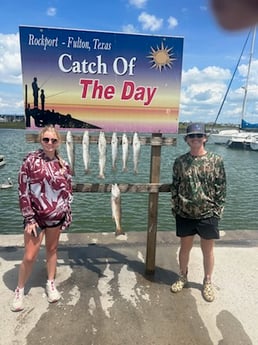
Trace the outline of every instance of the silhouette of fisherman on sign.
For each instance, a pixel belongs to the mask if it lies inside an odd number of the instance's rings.
[[[38,108],[38,104],[39,92],[39,88],[37,84],[37,79],[35,76],[32,83],[33,96],[34,100],[34,108]]]
[[[45,96],[44,91],[45,90],[41,89],[40,100],[41,98],[41,110],[44,111],[45,109]]]

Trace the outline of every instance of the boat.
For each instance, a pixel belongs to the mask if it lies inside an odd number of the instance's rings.
[[[226,144],[228,148],[236,149],[240,149],[257,151],[258,149],[258,134],[255,135],[254,132],[252,135],[246,136],[242,136],[242,137],[238,135],[234,136],[229,140],[228,140],[227,144]]]
[[[5,156],[4,155],[0,155],[0,168],[4,166],[6,163]]]
[[[8,189],[13,187],[13,184],[11,178],[9,178],[8,177],[7,182],[0,184],[0,189]]]
[[[258,151],[258,137],[253,137],[251,142],[250,143],[250,149],[253,151]]]
[[[214,132],[210,134],[211,141],[215,144],[227,145],[230,140],[231,140],[233,136],[240,136],[241,133],[240,130],[236,129],[230,129],[226,130],[222,130],[217,133],[214,133]],[[245,133],[243,133],[244,138],[245,137]]]
[[[234,129],[222,130],[217,133],[210,133],[211,142],[215,144],[220,144],[225,145],[230,148],[255,150],[254,148],[258,142],[258,123],[253,124],[244,120],[246,108],[247,96],[248,86],[251,66],[253,55],[255,42],[256,32],[256,26],[253,30],[253,35],[251,45],[246,82],[246,86],[244,88],[244,96],[242,106],[241,117],[241,121],[239,129]],[[225,99],[229,89],[228,89],[225,96],[221,107],[219,112],[220,112],[225,101]],[[239,61],[241,58],[244,50],[243,48]],[[230,88],[232,80],[229,85]],[[246,41],[248,41],[249,35]],[[234,73],[232,78],[233,80]]]

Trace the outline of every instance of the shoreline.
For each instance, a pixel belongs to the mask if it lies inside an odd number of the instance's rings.
[[[96,232],[82,233],[62,233],[60,237],[59,246],[95,245],[99,243],[107,245],[112,245],[116,243],[133,244],[140,244],[142,245],[147,244],[147,231],[132,231],[116,237],[114,232],[102,232],[94,233]],[[254,230],[232,230],[228,231],[220,231],[220,239],[215,241],[216,246],[228,245],[232,246],[236,245],[241,246],[258,246],[258,231]],[[15,247],[13,246],[22,247],[23,245],[23,234],[0,234],[0,247]],[[179,238],[176,236],[175,231],[157,231],[156,245],[161,244],[174,245],[179,244]],[[196,235],[194,243],[199,243],[199,237]],[[42,245],[44,245],[44,241],[43,239]]]

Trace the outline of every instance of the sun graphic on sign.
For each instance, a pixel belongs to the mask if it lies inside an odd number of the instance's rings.
[[[172,50],[173,48],[164,47],[163,43],[162,41],[160,49],[158,46],[155,50],[152,46],[151,49],[151,55],[147,56],[149,58],[153,61],[151,61],[152,65],[151,68],[155,68],[161,71],[164,69],[168,68],[172,68],[173,62],[174,61],[176,60],[173,56]]]

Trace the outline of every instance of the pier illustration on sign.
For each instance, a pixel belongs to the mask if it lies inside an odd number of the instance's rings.
[[[33,105],[33,109],[28,102],[28,88],[25,84],[25,110],[26,126],[27,128],[31,127],[31,118],[33,118],[36,127],[43,127],[47,125],[58,125],[62,128],[74,128],[97,129],[101,129],[100,127],[93,124],[89,123],[73,118],[71,114],[67,114],[65,115],[55,111],[54,109],[49,110],[46,106],[45,100],[46,98],[45,94],[45,90],[39,87],[37,83],[37,77],[34,77],[32,83]],[[40,107],[39,104],[39,90],[40,92]]]

